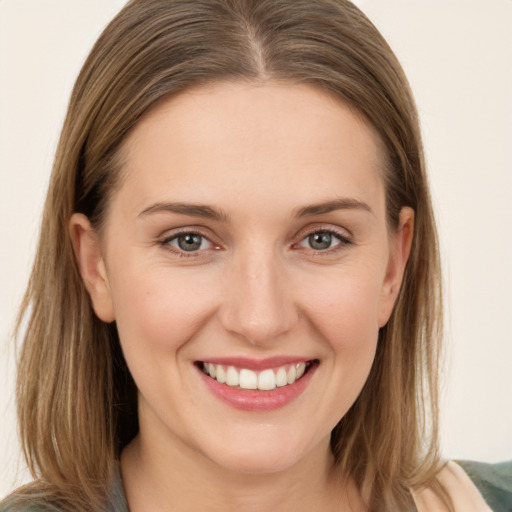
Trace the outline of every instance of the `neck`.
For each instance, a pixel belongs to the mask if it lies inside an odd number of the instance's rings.
[[[293,510],[298,512],[316,510],[329,511],[364,510],[359,495],[353,483],[339,475],[334,465],[328,441],[291,468],[268,474],[251,474],[234,472],[220,466],[187,446],[171,443],[156,448],[154,443],[147,442],[142,432],[123,452],[121,460],[122,477],[131,512],[150,510],[181,512],[193,510],[261,512],[271,510]]]

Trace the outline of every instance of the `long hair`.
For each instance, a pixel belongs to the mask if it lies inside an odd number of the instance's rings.
[[[103,323],[95,316],[75,260],[67,227],[73,212],[86,213],[94,227],[100,230],[108,210],[109,198],[119,182],[123,167],[119,157],[119,146],[144,114],[161,100],[193,86],[225,81],[307,83],[338,98],[360,113],[377,131],[386,150],[384,177],[389,230],[396,228],[401,207],[410,205],[415,211],[414,240],[400,293],[389,323],[380,330],[376,357],[369,377],[358,399],[332,432],[331,445],[340,474],[353,476],[371,510],[403,510],[411,504],[409,489],[430,484],[439,468],[438,439],[438,366],[442,327],[440,273],[437,236],[427,182],[417,112],[408,84],[398,61],[380,33],[357,7],[345,0],[132,0],[122,9],[99,38],[84,65],[73,90],[54,163],[34,265],[19,318],[29,320],[20,355],[17,390],[19,424],[24,455],[36,482],[24,490],[25,496],[44,495],[49,503],[80,511],[99,509],[104,504],[121,449],[138,433],[135,386],[124,361],[115,325]]]

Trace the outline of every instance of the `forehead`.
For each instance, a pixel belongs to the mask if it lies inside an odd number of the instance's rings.
[[[180,199],[208,202],[216,193],[221,197],[235,193],[273,195],[280,194],[283,199],[308,191],[312,200],[322,200],[334,187],[342,194],[347,187],[352,195],[382,187],[381,177],[384,161],[384,153],[380,139],[372,127],[346,104],[311,86],[282,83],[251,84],[241,83],[220,83],[190,90],[162,101],[144,116],[124,142],[122,150],[124,157],[123,175],[135,195],[132,200],[143,202],[153,195],[180,194]]]

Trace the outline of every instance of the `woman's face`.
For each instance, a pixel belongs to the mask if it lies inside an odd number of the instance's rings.
[[[140,441],[149,450],[187,454],[195,460],[240,472],[273,472],[285,469],[316,456],[327,457],[331,430],[349,409],[363,387],[374,359],[379,329],[388,320],[399,286],[412,232],[412,213],[404,208],[398,230],[390,233],[386,226],[385,193],[381,172],[384,158],[376,133],[345,105],[309,86],[274,84],[257,85],[226,83],[191,90],[157,105],[131,132],[122,149],[125,159],[121,184],[110,202],[106,225],[98,240],[82,216],[74,216],[72,229],[82,270],[98,316],[107,322],[115,320],[126,360],[139,391]]]

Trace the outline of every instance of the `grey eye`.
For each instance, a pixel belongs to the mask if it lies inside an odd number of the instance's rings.
[[[200,234],[196,233],[182,233],[170,239],[168,243],[176,248],[186,252],[192,252],[196,251],[210,248],[211,244],[205,237]]]
[[[183,250],[188,251],[193,251],[197,250],[201,247],[202,239],[201,235],[193,234],[185,234],[177,237],[178,246]]]
[[[342,243],[340,237],[333,233],[328,231],[319,231],[310,234],[301,241],[300,246],[318,251],[322,251],[330,249]]]
[[[308,236],[308,240],[311,248],[318,250],[323,250],[327,249],[331,247],[333,236],[329,233],[315,233]]]

